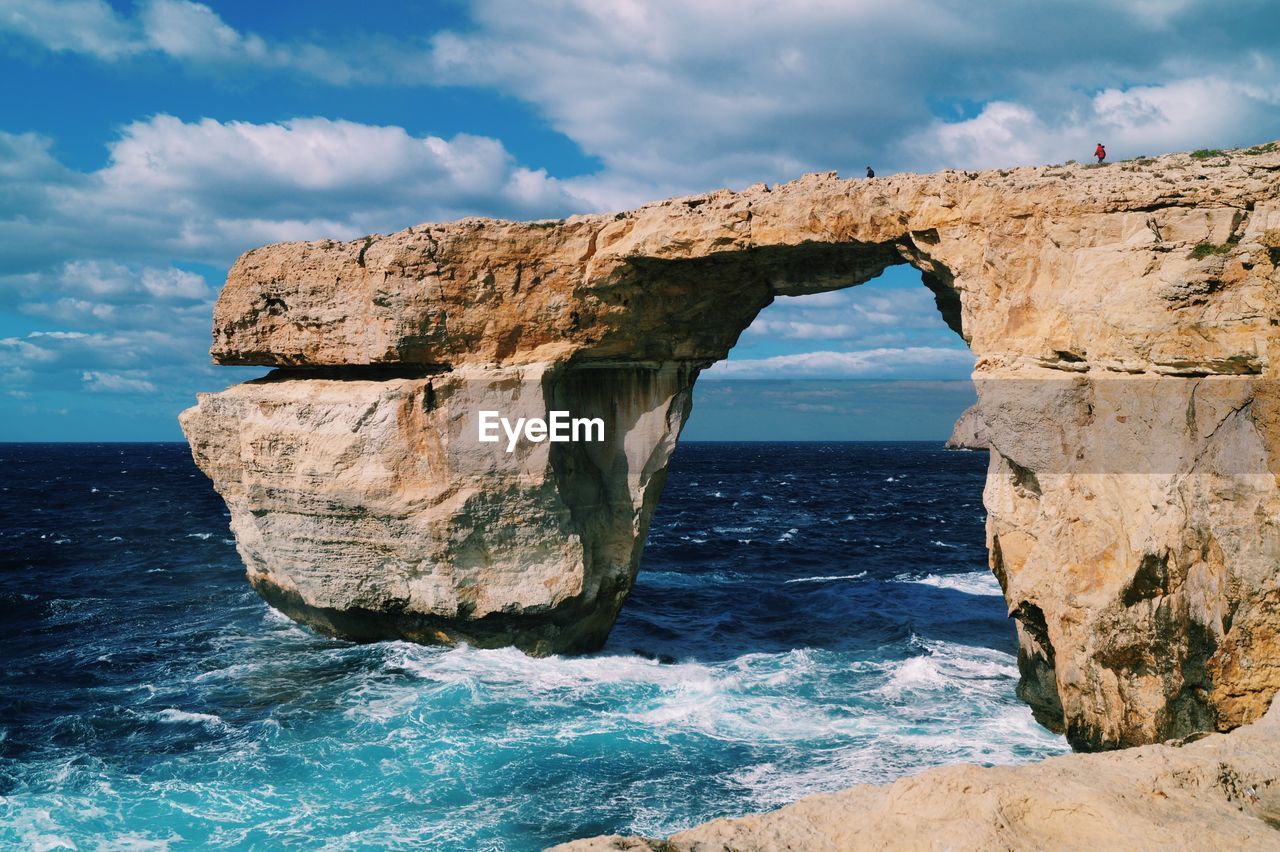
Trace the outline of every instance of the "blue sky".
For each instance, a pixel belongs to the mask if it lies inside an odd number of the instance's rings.
[[[762,3],[739,0],[388,3],[383,0],[194,3],[187,0],[0,0],[0,67],[6,86],[0,113],[0,440],[177,439],[175,416],[201,390],[217,389],[262,371],[212,367],[207,358],[211,304],[231,261],[248,248],[284,239],[346,238],[474,214],[528,219],[626,207],[668,195],[790,179],[816,169],[858,175],[869,161],[883,173],[1083,159],[1102,138],[1115,158],[1190,148],[1251,144],[1280,137],[1280,20],[1271,1],[1238,0],[1228,8],[1199,0],[1130,0],[1124,3],[925,0]],[[966,376],[971,363],[914,274],[896,268],[862,289],[780,302],[766,310],[716,376],[948,380]],[[702,392],[692,428],[711,433],[742,413],[719,415],[711,391]],[[891,437],[920,419],[909,407],[877,419],[890,434],[859,433],[840,437]]]

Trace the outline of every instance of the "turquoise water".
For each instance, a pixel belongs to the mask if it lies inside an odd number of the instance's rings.
[[[427,648],[396,642],[356,645],[321,637],[270,610],[245,585],[221,504],[180,445],[0,446],[6,478],[0,487],[4,672],[0,679],[0,844],[40,848],[159,848],[232,847],[532,849],[580,836],[617,831],[664,835],[707,819],[773,807],[806,795],[958,761],[1012,763],[1066,751],[1015,698],[1014,633],[984,559],[980,496],[986,454],[944,452],[933,444],[682,445],[649,540],[639,583],[603,654],[533,660],[516,651]]]

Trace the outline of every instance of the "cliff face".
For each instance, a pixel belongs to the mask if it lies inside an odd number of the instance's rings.
[[[975,380],[992,455],[985,493],[991,563],[1020,630],[1021,693],[1042,721],[1086,749],[1150,742],[1203,729],[1228,729],[1261,715],[1280,683],[1280,541],[1276,528],[1280,425],[1275,387],[1280,251],[1280,152],[1236,152],[1206,161],[1180,155],[1100,167],[1066,166],[848,181],[816,174],[785,185],[667,200],[631,212],[532,223],[468,220],[346,242],[291,243],[250,251],[234,265],[215,311],[213,356],[218,363],[278,366],[269,378],[202,397],[181,419],[197,461],[227,501],[251,583],[282,610],[323,629],[350,636],[517,645],[538,654],[600,645],[635,577],[644,536],[700,369],[724,357],[740,333],[772,298],[855,286],[902,262],[919,269],[943,316],[977,355]],[[476,416],[484,408],[514,417],[560,409],[605,420],[600,443],[522,444],[512,454],[476,440]]]

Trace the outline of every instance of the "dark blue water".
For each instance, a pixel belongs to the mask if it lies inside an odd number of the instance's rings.
[[[357,645],[321,637],[273,612],[248,589],[228,531],[226,510],[181,444],[0,446],[0,844],[50,848],[243,846],[374,847],[415,844],[444,849],[533,849],[578,836],[611,832],[665,834],[710,818],[768,808],[806,795],[958,761],[1012,763],[1063,752],[1064,742],[1036,726],[1015,696],[1014,632],[985,563],[981,495],[986,453],[949,453],[932,444],[687,444],[680,447],[651,532],[639,581],[603,654],[534,660],[515,651],[426,648],[398,642]]]

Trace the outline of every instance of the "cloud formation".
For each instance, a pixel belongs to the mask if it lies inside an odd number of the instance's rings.
[[[31,134],[0,134],[0,176],[7,190],[0,200],[0,258],[9,269],[25,271],[59,261],[106,258],[119,262],[160,255],[221,265],[257,244],[294,239],[353,238],[369,232],[397,229],[429,219],[442,221],[475,214],[523,218],[561,215],[582,209],[587,203],[544,171],[521,167],[498,140],[478,136],[414,137],[401,128],[318,118],[264,124],[206,119],[194,123],[162,115],[129,123],[109,145],[108,165],[89,174],[69,169],[53,158],[51,139]]]
[[[836,168],[853,175],[868,161],[887,171],[1047,162],[1086,157],[1096,139],[1105,137],[1117,154],[1156,153],[1178,148],[1251,142],[1280,135],[1275,108],[1280,76],[1276,62],[1280,20],[1263,0],[1246,0],[1228,15],[1207,0],[1149,0],[1137,3],[1028,4],[1019,0],[992,0],[979,4],[940,1],[771,3],[724,0],[597,4],[586,0],[566,0],[551,7],[483,0],[473,4],[474,30],[435,35],[429,60],[440,79],[499,88],[533,104],[560,130],[606,164],[597,188],[601,197],[627,198],[637,184],[687,189],[789,178],[807,170]]]
[[[758,346],[775,341],[790,341],[807,344],[855,341],[862,346],[901,346],[911,342],[946,348],[964,349],[960,337],[944,325],[931,292],[920,284],[919,274],[915,270],[893,269],[885,275],[894,285],[887,288],[877,281],[855,288],[799,297],[780,297],[769,306],[744,333],[735,352],[748,358]]]
[[[340,38],[274,39],[230,27],[210,6],[188,0],[143,0],[129,16],[100,0],[12,0],[0,15],[0,30],[58,52],[77,52],[112,64],[156,56],[193,68],[287,72],[333,85],[468,86],[495,89],[532,105],[551,125],[605,165],[597,175],[578,181],[574,191],[592,207],[623,207],[669,193],[787,179],[808,170],[838,168],[852,175],[873,159],[881,171],[1037,163],[1084,157],[1103,136],[1118,155],[1151,154],[1179,148],[1250,143],[1280,135],[1275,107],[1280,84],[1280,20],[1267,0],[1238,0],[1227,15],[1211,0],[1083,0],[1070,4],[1028,4],[1019,0],[989,0],[980,4],[943,0],[772,3],[761,0],[650,0],[635,2],[473,0],[470,27],[429,33],[369,33],[346,21]]]
[[[1227,138],[1237,142],[1258,141],[1277,133],[1276,111],[1280,106],[1280,76],[1269,62],[1262,64],[1231,79],[1214,76],[1183,79],[1162,85],[1104,89],[1065,113],[1048,117],[1025,105],[1003,101],[989,102],[976,117],[958,122],[936,121],[907,138],[904,147],[923,162],[959,162],[970,169],[1087,159],[1079,142],[1089,134],[1128,157],[1192,149]]]
[[[910,346],[898,348],[880,348],[851,351],[815,351],[753,359],[729,360],[717,363],[703,374],[707,378],[731,379],[736,378],[851,378],[866,377],[889,378],[910,378],[924,375],[930,378],[967,378],[973,367],[973,357],[967,350],[955,348]]]
[[[253,246],[291,239],[352,238],[430,220],[441,221],[477,214],[521,218],[563,215],[586,205],[546,172],[522,167],[498,140],[477,136],[414,136],[401,128],[319,118],[272,123],[192,121],[160,115],[127,124],[110,144],[106,165],[88,173],[69,168],[53,156],[53,140],[32,133],[0,135],[0,308],[75,331],[72,335],[0,339],[0,385],[19,397],[57,389],[190,398],[192,382],[207,374],[210,314],[218,280],[205,277]],[[98,369],[105,364],[122,370],[109,373]]]
[[[386,75],[384,69],[363,69],[358,55],[303,41],[274,43],[257,34],[239,32],[225,22],[210,6],[188,0],[141,0],[132,16],[120,13],[104,0],[8,0],[0,13],[0,31],[27,39],[53,52],[82,54],[105,62],[117,62],[153,54],[201,68],[245,68],[292,71],[333,84],[344,85],[374,81]]]

